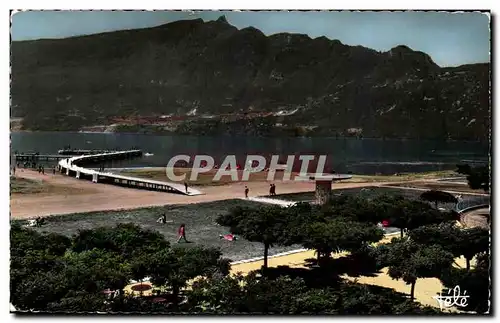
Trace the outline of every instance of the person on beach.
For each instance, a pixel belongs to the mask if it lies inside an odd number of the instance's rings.
[[[186,238],[185,229],[185,224],[181,224],[178,230],[178,233],[179,237],[177,241],[177,243],[180,243],[180,240],[183,239],[186,243],[188,242]]]
[[[44,169],[43,165],[42,167],[41,165],[41,173],[44,175],[45,174]]]
[[[53,168],[52,172],[54,176],[56,173],[56,167],[53,167]]]
[[[274,196],[276,195],[276,187],[274,183],[273,182],[271,189],[271,195]]]
[[[245,194],[245,198],[248,198],[249,189],[248,186],[245,186],[245,192],[244,190]]]
[[[187,194],[188,192],[188,186],[187,182],[184,182],[185,190]]]
[[[237,240],[237,236],[233,234],[226,234],[224,235],[219,235],[219,239],[223,239],[229,241],[235,241]]]
[[[163,215],[159,217],[157,221],[155,222],[159,223],[164,224],[166,223],[166,215],[164,212]]]
[[[45,222],[43,218],[39,216],[39,218],[38,216],[35,220],[35,226],[39,227],[45,224]]]
[[[273,184],[270,184],[269,193],[270,196],[274,195],[273,194]]]

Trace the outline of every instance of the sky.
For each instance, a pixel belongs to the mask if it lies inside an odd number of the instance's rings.
[[[13,41],[47,38],[62,38],[118,30],[151,27],[178,20],[201,18],[206,21],[215,19],[224,14],[229,23],[240,29],[250,26],[257,28],[267,35],[284,32],[307,34],[312,38],[324,36],[330,39],[337,39],[348,45],[359,45],[381,51],[386,51],[398,45],[405,45],[413,49],[427,53],[439,65],[443,67],[490,61],[490,34],[489,15],[475,12],[459,13],[437,12],[341,12],[316,11],[298,12],[274,11],[248,12],[200,11],[196,12],[168,11],[27,11],[15,13],[11,18],[11,36]]]

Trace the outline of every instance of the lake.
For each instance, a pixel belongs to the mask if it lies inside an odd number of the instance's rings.
[[[115,162],[104,166],[108,168],[137,167],[158,167],[165,166],[173,155],[184,154],[192,156],[204,154],[212,156],[218,164],[228,155],[236,155],[241,164],[248,154],[279,155],[285,160],[287,155],[307,154],[312,155],[328,155],[327,168],[339,173],[351,172],[357,174],[391,174],[405,172],[416,172],[454,169],[456,164],[463,160],[487,160],[489,148],[487,144],[474,142],[439,142],[435,141],[366,139],[346,138],[310,138],[288,137],[272,138],[260,137],[210,136],[151,135],[112,133],[29,132],[13,132],[11,136],[11,152],[38,152],[42,154],[57,154],[57,151],[69,145],[76,149],[130,149],[134,147],[154,155],[131,160]],[[296,163],[297,168],[301,165]]]

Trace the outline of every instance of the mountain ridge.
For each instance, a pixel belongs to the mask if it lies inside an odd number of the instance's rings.
[[[274,113],[275,120],[269,120],[267,133],[274,134],[278,124],[293,128],[315,127],[309,135],[347,135],[352,128],[359,129],[362,135],[373,137],[389,137],[484,140],[489,134],[489,63],[469,64],[457,67],[440,67],[425,53],[400,45],[383,52],[359,46],[350,46],[323,36],[312,38],[307,35],[282,33],[267,36],[253,27],[238,29],[228,23],[225,18],[207,22],[200,19],[178,21],[149,28],[116,31],[58,39],[12,42],[12,115],[23,118],[23,128],[34,130],[77,130],[83,127],[110,123],[116,117],[171,115],[185,116],[194,110],[196,115],[244,114],[249,112]],[[204,120],[187,120],[179,125],[183,132],[203,131],[209,133],[228,130],[228,120],[208,121]],[[295,113],[284,116],[276,113],[298,109]]]

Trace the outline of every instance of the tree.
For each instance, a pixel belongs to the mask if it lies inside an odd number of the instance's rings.
[[[450,222],[445,223],[436,224],[419,227],[409,232],[409,238],[414,242],[418,244],[428,246],[437,245],[441,246],[445,250],[451,252],[456,257],[460,257],[462,250],[461,241],[462,229],[456,226],[456,223]]]
[[[158,232],[143,229],[139,226],[131,223],[118,224],[116,227],[103,227],[87,230],[81,230],[72,238],[72,251],[79,252],[96,248],[105,250],[117,253],[125,257],[125,259],[132,259],[136,256],[146,253],[168,248],[169,244],[165,239],[163,235]]]
[[[450,289],[452,290],[458,285],[462,294],[466,293],[469,297],[467,300],[467,305],[464,307],[457,307],[457,309],[465,311],[473,311],[479,313],[484,313],[489,312],[490,308],[489,302],[491,301],[490,290],[491,292],[491,281],[490,258],[488,253],[482,253],[477,256],[477,262],[475,267],[471,270],[456,268],[453,267],[443,273],[440,278],[445,288],[442,292],[444,294],[450,294]]]
[[[131,309],[154,311],[166,310],[165,306],[143,301],[135,301],[122,295],[114,300],[105,299],[103,291],[108,289],[121,291],[131,278],[140,280],[148,275],[152,276],[152,282],[157,285],[171,287],[175,307],[177,307],[180,289],[185,287],[188,281],[199,276],[212,277],[223,277],[229,273],[230,264],[228,259],[221,258],[220,250],[212,248],[170,248],[161,235],[149,231],[141,230],[135,225],[120,225],[114,228],[99,228],[82,232],[74,237],[73,245],[67,237],[51,234],[41,234],[34,231],[16,227],[11,233],[12,238],[11,285],[11,303],[17,308],[25,310],[78,311],[86,311],[90,312],[112,310],[127,311]],[[141,241],[153,243],[153,246],[141,246]]]
[[[100,293],[90,293],[75,291],[77,292],[71,292],[63,298],[55,302],[47,304],[46,310],[52,312],[78,313],[85,312],[89,313],[102,312],[108,309],[106,302],[106,298],[104,294]]]
[[[131,275],[130,270],[130,265],[121,256],[109,251],[96,249],[80,252],[68,252],[63,256],[64,268],[61,273],[68,282],[67,289],[75,291],[84,291],[90,293],[98,293],[106,289],[117,290],[121,290],[127,285]]]
[[[489,231],[483,228],[477,227],[465,229],[460,237],[460,244],[462,252],[461,254],[465,257],[466,261],[466,269],[470,271],[470,261],[477,255],[481,253],[485,253],[489,251],[490,243],[490,235]]]
[[[455,205],[458,201],[456,197],[450,193],[437,190],[431,190],[424,192],[420,195],[420,199],[434,203],[436,210],[438,207],[438,203],[455,203]]]
[[[386,265],[388,265],[388,273],[391,278],[396,279],[403,279],[404,282],[411,285],[410,295],[412,300],[414,299],[415,285],[418,278],[436,277],[440,277],[442,273],[450,268],[454,259],[453,254],[444,250],[439,245],[427,246],[421,246],[406,238],[394,239],[390,243],[385,246],[388,250],[386,261]]]
[[[211,277],[214,273],[219,272],[223,276],[228,273],[227,262],[220,259],[221,254],[219,250],[212,248],[175,248],[169,249],[161,250],[152,255],[147,263],[147,274],[151,276],[151,282],[157,286],[167,286],[171,287],[175,307],[177,307],[181,289],[187,286],[188,281],[199,276],[206,276]]]
[[[229,227],[230,232],[234,232],[239,231],[237,227],[241,221],[252,214],[257,209],[248,207],[236,207],[232,209],[231,208],[230,212],[224,213],[219,215],[216,220],[217,224],[222,226]]]
[[[346,251],[355,252],[363,248],[372,243],[379,241],[383,236],[383,231],[374,225],[367,225],[367,224],[343,218],[337,218],[324,222],[314,222],[305,226],[302,235],[302,245],[306,248],[316,250],[320,261],[323,255],[327,257],[333,252],[339,252]]]
[[[15,225],[12,225],[10,232],[10,245],[11,257],[23,257],[28,252],[39,251],[43,251],[43,253],[53,255],[62,255],[71,244],[70,239],[62,235],[52,233],[46,234],[42,234],[34,230]]]
[[[264,243],[264,261],[263,268],[267,270],[268,264],[268,256],[269,248],[276,244],[283,244],[287,239],[287,230],[289,226],[288,220],[288,211],[280,206],[271,206],[258,209],[239,209],[228,216],[219,217],[217,222],[224,225],[229,225],[232,233],[239,234],[249,241]]]
[[[457,165],[457,172],[461,174],[467,175],[467,179],[470,189],[482,189],[486,192],[489,192],[490,181],[489,166],[484,166],[472,167],[466,163],[462,165]]]
[[[365,222],[376,224],[386,218],[386,214],[376,207],[380,207],[382,203],[371,201],[365,198],[354,196],[339,196],[331,199],[328,204],[321,207],[321,211],[324,213],[324,217],[327,218],[342,217],[350,219],[354,221]]]
[[[444,249],[452,253],[456,258],[463,255],[466,260],[466,269],[470,271],[470,262],[476,255],[488,251],[489,247],[489,231],[485,229],[477,227],[473,228],[463,229],[458,228],[454,223],[444,223],[437,225],[433,225],[420,227],[410,232],[410,236],[411,240],[418,244],[429,246],[434,245],[439,245]]]
[[[402,238],[405,229],[411,230],[421,226],[443,222],[449,219],[453,215],[443,212],[441,212],[433,208],[428,204],[424,202],[408,200],[404,199],[399,201],[388,208],[388,213],[389,221],[391,226],[399,228],[401,232],[401,236]]]
[[[424,307],[417,303],[408,301],[404,294],[396,292],[392,289],[349,282],[343,282],[335,288],[322,286],[311,289],[303,278],[282,275],[272,279],[267,276],[260,276],[254,271],[245,276],[239,275],[226,277],[222,279],[202,279],[193,283],[192,289],[187,292],[187,311],[215,314],[236,314],[240,313],[257,314],[355,314],[439,314],[438,310],[428,307]]]

